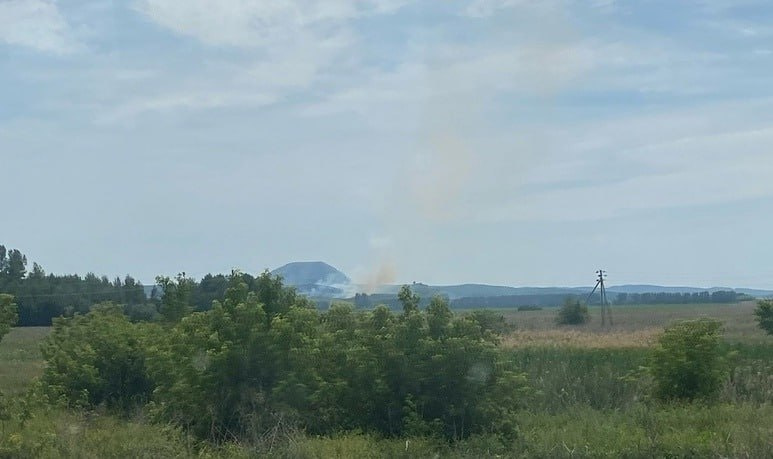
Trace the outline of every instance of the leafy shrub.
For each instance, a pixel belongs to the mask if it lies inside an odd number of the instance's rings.
[[[694,320],[680,321],[668,326],[661,336],[651,358],[650,370],[655,382],[655,396],[661,400],[696,399],[708,399],[714,397],[720,389],[727,371],[721,346],[722,326],[718,320],[703,318]]]
[[[570,298],[567,298],[558,313],[556,320],[559,325],[576,325],[583,324],[589,321],[590,318],[587,306],[583,304],[578,300]]]
[[[518,306],[517,310],[520,311],[538,311],[544,309],[540,306],[530,305],[525,305],[521,306]]]
[[[147,400],[153,387],[146,370],[146,342],[156,329],[149,324],[132,324],[117,306],[107,303],[93,308],[88,314],[55,319],[53,330],[42,346],[42,353],[47,363],[41,382],[48,395],[55,399],[61,399],[70,405],[92,407],[102,404],[112,407],[127,410]]]
[[[495,334],[502,335],[507,333],[513,330],[513,327],[507,321],[503,314],[490,310],[485,310],[484,309],[472,311],[469,315],[470,318],[479,324],[484,331],[490,331]]]
[[[158,311],[156,305],[152,303],[142,303],[140,304],[128,304],[123,306],[123,313],[133,322],[152,322],[159,321],[162,317]]]
[[[0,341],[9,332],[11,327],[16,324],[18,317],[18,311],[12,295],[4,294],[0,294]]]
[[[773,300],[769,299],[759,301],[755,313],[760,328],[761,328],[769,334],[773,334]]]
[[[514,431],[511,414],[519,404],[526,378],[515,372],[496,347],[494,336],[470,318],[454,316],[444,298],[434,298],[425,312],[417,309],[418,297],[405,290],[403,298],[407,304],[402,314],[395,314],[382,305],[369,312],[355,311],[349,304],[334,304],[326,314],[320,314],[307,300],[294,296],[282,284],[264,279],[262,297],[248,290],[240,276],[232,276],[223,302],[216,302],[210,312],[192,314],[182,319],[154,349],[150,372],[158,385],[154,393],[154,411],[161,419],[176,423],[200,437],[218,440],[259,438],[276,429],[279,423],[296,423],[311,434],[327,434],[339,431],[355,430],[392,435],[430,435],[458,438],[490,431]],[[283,298],[293,300],[290,304],[278,305]]]
[[[514,366],[497,347],[497,337],[473,317],[455,317],[444,297],[434,298],[424,312],[418,309],[419,298],[406,288],[402,300],[407,302],[401,315],[381,306],[370,312],[355,311],[350,304],[335,304],[322,315],[311,302],[283,285],[280,279],[265,272],[249,287],[237,271],[231,275],[224,297],[207,312],[177,313],[190,309],[173,285],[186,280],[169,281],[164,292],[172,292],[169,311],[178,311],[163,324],[131,323],[116,305],[104,305],[83,316],[57,320],[42,350],[47,363],[40,387],[52,398],[91,408],[102,404],[127,410],[150,399],[150,413],[157,419],[182,428],[199,438],[217,441],[237,439],[259,444],[264,437],[301,428],[314,435],[353,430],[391,435],[427,435],[458,440],[474,434],[496,433],[511,439],[516,430],[513,413],[519,407],[526,384],[525,376],[514,371]]]

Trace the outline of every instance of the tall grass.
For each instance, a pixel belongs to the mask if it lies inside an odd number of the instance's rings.
[[[558,413],[571,407],[585,406],[595,409],[626,409],[647,398],[649,393],[649,382],[645,373],[640,369],[648,364],[649,352],[648,348],[592,348],[539,346],[515,348],[510,351],[510,356],[528,376],[530,385],[536,390],[527,403],[528,411],[537,412]],[[733,344],[726,349],[732,356],[729,363],[732,370],[729,377],[725,382],[720,397],[721,401],[731,403],[747,402],[757,404],[773,404],[773,346]]]
[[[43,373],[43,363],[39,345],[43,339],[50,331],[50,327],[27,327],[23,328],[13,328],[0,342],[0,391],[9,397],[23,393],[31,380]]]
[[[773,345],[773,336],[766,335],[757,325],[753,312],[756,306],[756,302],[744,302],[735,304],[656,305],[637,305],[612,306],[612,311],[614,326],[610,328],[601,328],[600,307],[589,307],[591,319],[587,324],[569,327],[556,325],[555,320],[557,308],[548,308],[537,311],[525,311],[501,310],[502,313],[518,332],[532,331],[559,330],[563,331],[570,330],[581,333],[615,333],[638,332],[645,330],[661,330],[675,320],[691,319],[710,317],[720,320],[724,326],[726,341]]]
[[[527,373],[530,385],[536,391],[527,402],[528,411],[557,413],[574,406],[582,405],[597,409],[625,409],[640,400],[646,393],[645,382],[639,378],[627,378],[631,373],[646,363],[648,353],[646,349],[592,349],[545,347],[528,347],[511,350],[511,357],[522,371]]]

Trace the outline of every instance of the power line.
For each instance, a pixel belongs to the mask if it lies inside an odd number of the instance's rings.
[[[597,281],[591,292],[586,299],[586,304],[588,303],[595,292],[598,288],[600,290],[601,302],[601,309],[602,327],[606,326],[606,322],[608,319],[610,327],[614,324],[612,322],[611,309],[608,300],[606,291],[605,282],[606,273],[602,268],[596,271],[597,276]]]

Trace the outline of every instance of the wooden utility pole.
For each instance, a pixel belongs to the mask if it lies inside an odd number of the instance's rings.
[[[608,300],[606,292],[605,283],[606,272],[601,269],[596,271],[597,277],[598,275],[596,284],[586,300],[586,304],[588,303],[597,289],[599,288],[601,300],[601,311],[602,327],[606,326],[606,322],[608,321],[610,326],[613,325],[610,306]]]

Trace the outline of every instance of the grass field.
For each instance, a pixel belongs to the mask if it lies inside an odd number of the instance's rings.
[[[510,356],[527,376],[532,389],[519,416],[518,438],[475,437],[453,445],[431,438],[391,439],[360,433],[343,433],[330,437],[310,437],[299,433],[268,452],[253,445],[205,445],[168,426],[155,426],[140,415],[135,419],[120,419],[103,413],[95,415],[54,408],[33,412],[26,421],[0,418],[0,457],[256,457],[266,455],[291,458],[364,457],[690,457],[773,457],[773,338],[758,330],[753,317],[754,302],[732,305],[629,306],[613,308],[615,324],[611,330],[600,328],[597,309],[591,309],[592,323],[577,327],[559,327],[554,323],[555,309],[522,312],[501,310],[515,330],[502,340]],[[673,320],[712,316],[725,323],[727,348],[733,350],[732,371],[716,403],[660,405],[649,398],[648,379],[639,369],[649,361],[650,349],[665,326]],[[46,328],[16,328],[0,342],[0,390],[9,398],[22,394],[43,368],[38,344],[50,331]]]
[[[17,395],[23,392],[31,380],[41,374],[43,369],[43,363],[39,347],[42,340],[51,330],[47,327],[13,328],[0,342],[0,391],[9,396]]]
[[[600,307],[589,307],[591,318],[589,323],[578,326],[560,326],[555,323],[557,308],[547,308],[536,311],[519,311],[508,309],[500,310],[516,331],[505,339],[505,345],[517,347],[538,345],[557,346],[575,346],[595,348],[626,347],[648,347],[655,343],[657,336],[665,326],[676,320],[711,317],[724,322],[725,338],[728,342],[751,344],[773,345],[773,337],[764,333],[757,325],[753,313],[756,306],[756,302],[744,302],[735,304],[655,305],[640,305],[612,306],[613,326],[603,328],[600,319]]]

